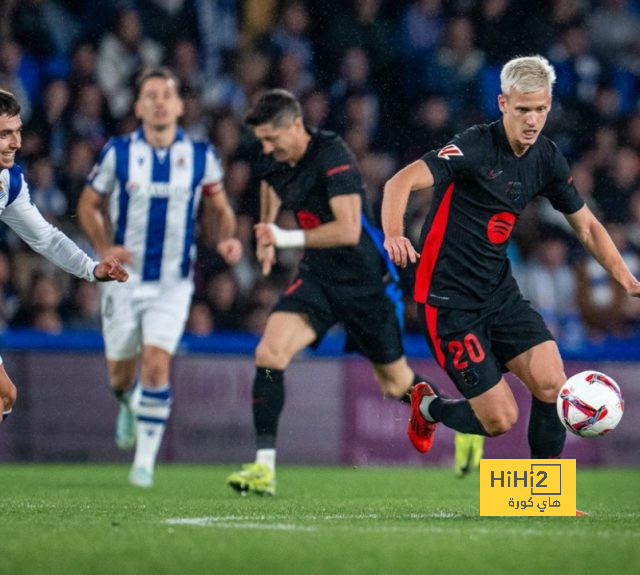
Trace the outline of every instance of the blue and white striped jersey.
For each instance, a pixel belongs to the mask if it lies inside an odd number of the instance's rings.
[[[123,245],[133,253],[133,263],[126,266],[132,282],[173,282],[190,276],[195,255],[194,234],[202,187],[219,183],[223,177],[223,169],[214,149],[208,142],[195,142],[179,128],[174,144],[167,148],[155,148],[146,142],[141,127],[135,133],[110,139],[103,149],[86,183],[101,194],[110,195],[109,211],[114,233],[114,244]]]
[[[7,169],[0,169],[0,220],[6,224],[13,230],[35,251],[41,254],[63,270],[85,280],[96,281],[93,273],[98,262],[93,260],[70,239],[62,232],[45,220],[42,215],[31,201],[27,184],[24,179],[21,168],[17,164]]]

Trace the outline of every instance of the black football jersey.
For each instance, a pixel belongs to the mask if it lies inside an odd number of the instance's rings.
[[[312,137],[302,160],[292,167],[285,163],[276,162],[271,156],[262,155],[259,176],[271,185],[282,202],[282,207],[293,212],[301,229],[310,229],[334,220],[329,201],[336,196],[348,194],[359,194],[362,201],[363,228],[358,246],[318,249],[306,248],[299,266],[300,274],[313,273],[316,278],[327,283],[337,282],[352,283],[354,287],[362,286],[364,282],[373,282],[379,285],[387,270],[383,256],[381,242],[376,243],[372,237],[370,209],[362,180],[354,157],[342,139],[335,133],[307,128]]]
[[[425,154],[422,159],[427,164],[435,180],[434,199],[421,234],[421,255],[417,269],[414,295],[416,301],[435,306],[462,309],[478,309],[490,303],[491,298],[500,298],[504,290],[516,287],[506,253],[508,241],[519,216],[530,201],[540,195],[547,197],[554,208],[566,214],[574,213],[584,205],[573,183],[566,159],[551,140],[542,135],[523,156],[517,157],[510,146],[501,120],[488,125],[476,125],[454,137],[445,147]]]

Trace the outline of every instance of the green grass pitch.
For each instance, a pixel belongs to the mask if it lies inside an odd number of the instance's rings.
[[[577,491],[578,506],[591,514],[584,518],[480,518],[478,474],[459,481],[448,468],[340,468],[280,466],[277,497],[238,496],[223,484],[231,466],[160,466],[155,488],[143,491],[126,485],[127,467],[114,465],[0,465],[0,574],[20,575],[115,574],[325,575],[362,574],[529,574],[640,573],[640,469],[598,470],[578,468]]]

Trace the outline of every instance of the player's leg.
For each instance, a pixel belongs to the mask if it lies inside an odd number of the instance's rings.
[[[132,408],[136,388],[135,381],[135,375],[137,363],[137,357],[119,360],[113,359],[107,359],[107,366],[111,388],[119,402],[119,409],[116,421],[115,432],[115,441],[117,446],[121,449],[130,449],[134,447],[136,438],[136,418]]]
[[[364,293],[353,293],[353,288],[336,289],[332,295],[334,299],[332,305],[340,310],[339,317],[347,332],[346,350],[358,352],[366,357],[372,362],[375,377],[384,395],[398,399],[406,403],[410,403],[411,389],[413,385],[427,380],[412,370],[406,359],[402,337],[401,316],[404,308],[401,303],[390,298],[382,283],[379,287],[375,285]]]
[[[460,432],[488,436],[496,436],[507,432],[517,422],[518,408],[509,385],[503,377],[497,383],[478,395],[469,399],[445,399],[434,394],[427,395],[421,398],[420,411],[427,421],[440,422],[453,429]]]
[[[458,477],[464,477],[473,471],[479,469],[480,461],[483,455],[485,436],[480,435],[455,432],[454,439],[454,474]]]
[[[275,495],[276,440],[278,424],[284,403],[284,372],[295,355],[318,338],[306,314],[278,311],[269,316],[264,332],[256,349],[256,371],[252,391],[252,401],[253,419],[256,436],[256,458],[254,463],[245,465],[241,471],[233,473],[228,477],[227,482],[231,487],[242,493],[250,491],[263,495]]]
[[[172,399],[170,380],[170,371],[171,361],[183,332],[189,310],[193,288],[190,281],[186,280],[171,286],[163,288],[162,293],[140,300],[142,337],[143,341],[141,362],[140,379],[134,409],[137,419],[136,450],[129,480],[134,486],[147,487],[152,485],[156,459],[171,411]]]
[[[136,450],[130,476],[130,483],[142,487],[150,487],[153,483],[153,476],[156,459],[162,440],[171,409],[170,364],[172,355],[164,349],[150,345],[144,345],[142,352],[140,383],[133,408],[137,419],[136,431]]]
[[[410,400],[410,392],[411,388],[414,384],[425,380],[414,373],[409,365],[404,354],[401,358],[389,363],[373,363],[374,373],[381,390],[385,396],[392,397],[407,402],[405,398],[409,397],[408,403]]]
[[[563,449],[566,437],[566,430],[557,416],[556,405],[556,397],[566,378],[562,360],[555,341],[546,341],[535,346],[519,355],[507,363],[507,367],[528,387],[532,394],[532,402],[528,430],[528,439],[532,458],[547,458],[559,456]]]
[[[493,312],[489,310],[473,311],[440,309],[420,304],[418,308],[418,317],[421,322],[427,341],[437,362],[448,374],[464,398],[456,400],[443,398],[434,393],[428,385],[417,385],[413,393],[412,412],[408,436],[419,451],[427,451],[431,444],[424,435],[432,435],[433,423],[440,422],[459,432],[487,436],[499,435],[510,429],[517,419],[517,406],[507,382],[503,379],[499,362],[493,354],[489,335]]]
[[[0,399],[2,403],[2,413],[0,423],[8,418],[17,399],[17,391],[15,386],[7,374],[3,364],[2,358],[0,356]]]
[[[327,294],[328,288],[311,277],[298,277],[281,296],[269,317],[264,332],[256,349],[256,371],[252,391],[252,405],[257,449],[255,462],[244,466],[242,470],[231,475],[226,479],[229,485],[241,493],[252,492],[263,495],[275,495],[275,469],[277,428],[284,401],[284,372],[295,355],[304,348],[320,341],[326,332],[337,320],[333,313]]]
[[[101,284],[101,305],[102,327],[110,386],[119,403],[119,408],[115,428],[115,442],[122,449],[130,449],[135,445],[136,435],[136,418],[131,406],[135,388],[137,359],[141,344],[141,330],[139,324],[140,315],[132,296],[132,287],[126,284],[118,284],[114,283]]]
[[[566,437],[566,430],[557,417],[555,402],[558,392],[566,379],[562,360],[556,344],[539,313],[516,291],[509,299],[494,323],[495,351],[501,362],[521,380],[532,393],[532,402],[528,434],[531,456],[544,458],[557,456],[561,453]]]

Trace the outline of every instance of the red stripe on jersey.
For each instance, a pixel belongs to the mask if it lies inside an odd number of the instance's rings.
[[[419,264],[416,273],[416,277],[414,289],[414,298],[417,302],[426,303],[428,296],[433,273],[443,241],[449,217],[450,207],[453,191],[455,186],[453,181],[447,189],[440,205],[437,210],[430,229],[423,244]]]
[[[436,357],[435,358],[439,365],[444,368],[444,363],[445,359],[444,354],[441,348],[441,339],[437,333],[437,318],[438,308],[425,303],[424,309],[425,311],[425,321],[428,333],[434,348]]]
[[[299,278],[285,290],[284,295],[286,296],[292,294],[294,291],[298,289],[303,282],[303,280]]]
[[[329,177],[342,172],[347,171],[351,169],[351,165],[349,164],[344,164],[330,169],[326,172],[326,176],[328,176]]]

